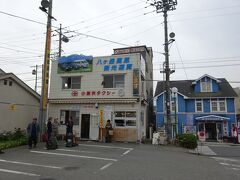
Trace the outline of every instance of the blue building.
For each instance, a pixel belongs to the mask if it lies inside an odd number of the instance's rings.
[[[170,86],[172,90],[171,97],[171,105],[170,103],[171,111],[172,134],[173,138],[176,134],[189,133],[196,133],[200,131],[204,131],[205,133],[206,140],[221,140],[225,136],[232,136],[232,127],[234,127],[236,123],[236,115],[235,108],[234,99],[237,95],[226,79],[222,78],[218,78],[218,79],[208,75],[204,75],[197,80],[191,80],[171,81]],[[162,82],[158,82],[155,93],[156,105],[156,127],[159,128],[164,127],[166,122],[165,99],[165,81],[160,81]]]

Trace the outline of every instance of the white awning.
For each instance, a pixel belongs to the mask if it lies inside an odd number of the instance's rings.
[[[207,116],[202,116],[194,118],[197,120],[195,121],[220,121],[229,120],[230,118],[222,116],[213,115],[209,115]]]

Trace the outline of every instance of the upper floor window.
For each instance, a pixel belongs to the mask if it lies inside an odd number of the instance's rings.
[[[4,81],[4,85],[7,85],[7,82],[9,81],[5,80]]]
[[[196,100],[196,112],[203,112],[203,104],[202,100]]]
[[[124,88],[124,75],[103,75],[103,79],[104,79],[103,83],[103,87],[106,88]]]
[[[12,86],[13,82],[11,81],[9,81],[9,86]]]
[[[211,92],[212,90],[212,88],[211,81],[207,81],[205,82],[201,82],[201,92]]]
[[[211,103],[211,108],[212,112],[225,112],[226,110],[226,105],[225,100],[212,100]]]
[[[225,101],[219,101],[219,111],[224,112],[222,111],[226,111]]]
[[[80,89],[81,87],[81,77],[62,77],[62,88],[65,89]]]

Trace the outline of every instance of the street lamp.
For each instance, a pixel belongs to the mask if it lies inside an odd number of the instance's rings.
[[[175,87],[173,87],[172,89],[171,87],[172,97],[174,100],[174,105],[175,119],[174,126],[174,130],[175,136],[174,134],[175,138],[178,132],[178,126],[177,115],[177,111],[176,113],[177,109],[177,104],[176,99],[177,101],[177,95],[178,89]]]
[[[35,69],[32,70],[32,75],[35,75],[35,90],[37,93],[37,76],[38,66],[36,65]]]
[[[35,90],[37,93],[37,85],[38,81],[37,83],[38,77],[38,69],[43,67],[41,66],[43,65],[34,65],[36,66],[31,66],[29,67],[34,68],[32,71],[32,75],[35,75]]]

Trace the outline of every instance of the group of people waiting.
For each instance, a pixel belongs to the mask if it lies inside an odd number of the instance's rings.
[[[33,146],[35,148],[37,144],[38,135],[40,131],[40,128],[38,123],[37,122],[37,118],[33,118],[32,122],[28,124],[27,130],[28,138],[28,142],[29,148],[30,150]],[[52,138],[56,138],[58,134],[58,129],[59,125],[58,118],[54,118],[54,119],[51,117],[48,118],[47,127],[47,136],[46,145],[48,148],[49,144],[48,145],[49,141]],[[73,134],[73,124],[74,126],[73,118],[71,117],[65,122],[66,128],[66,143],[68,143],[68,140],[71,140],[73,144],[76,144],[76,142],[75,138]],[[112,138],[111,140],[113,133],[112,125],[111,123],[108,119],[105,127],[106,131],[105,137],[106,139],[106,143],[108,143],[112,141]]]
[[[37,122],[37,118],[33,118],[32,122],[28,124],[27,128],[28,140],[29,149],[31,149],[33,147],[35,148],[37,144],[37,141],[40,130],[39,124]],[[58,118],[54,118],[54,121],[52,117],[49,117],[47,124],[47,140],[46,142],[48,147],[49,138],[56,137],[58,133],[58,127],[59,125]]]

